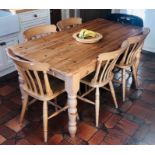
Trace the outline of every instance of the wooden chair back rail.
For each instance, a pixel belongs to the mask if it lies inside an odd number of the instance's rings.
[[[136,56],[139,51],[137,50],[141,47],[143,40],[144,36],[142,35],[138,35],[140,36],[134,36],[127,39],[128,42],[130,46],[128,47],[124,53],[123,57],[120,62],[120,65],[130,65],[134,63]]]
[[[124,41],[122,45],[124,45],[121,48],[115,51],[106,53],[103,53],[99,55],[97,61],[97,65],[95,75],[91,82],[96,84],[99,83],[104,83],[104,81],[107,81],[112,75],[112,71],[116,63],[116,62],[121,54],[124,52],[127,47],[128,44],[127,41]]]
[[[25,37],[27,40],[31,40],[43,37],[44,36],[48,35],[52,33],[57,32],[56,30],[56,26],[53,24],[51,25],[42,25],[34,27],[31,28],[23,32]]]
[[[127,49],[120,64],[122,64],[129,65],[134,63],[135,59],[139,52],[141,52],[144,42],[145,38],[146,38],[150,31],[150,29],[148,28],[144,28],[143,31],[142,35],[135,36],[128,38],[128,41],[130,45]]]
[[[143,32],[142,36],[143,34],[143,39],[140,47],[139,48],[140,53],[144,44],[144,42],[146,38],[149,34],[150,33],[150,29],[148,27],[144,27],[143,30]]]
[[[30,62],[32,63],[13,57],[12,51],[8,50],[9,57],[11,57],[16,65],[17,69],[20,73],[21,76],[24,81],[25,82],[23,86],[26,92],[28,92],[30,94],[34,94],[36,96],[47,96],[51,97],[53,94],[48,78],[47,72],[49,71],[49,65],[45,63],[38,63]],[[43,79],[40,78],[39,74],[41,74],[43,75]],[[43,86],[44,83],[45,89]]]
[[[67,19],[62,20],[58,22],[57,21],[57,26],[59,30],[59,31],[66,30],[72,27],[74,27],[82,23],[82,19],[80,18],[69,18]]]
[[[150,32],[150,29],[147,27],[146,26],[143,30],[143,33],[144,39],[147,37]]]
[[[146,27],[144,28],[143,29],[143,34],[142,32],[143,37],[142,42],[139,48],[138,47],[138,51],[139,55],[138,53],[137,57],[140,57],[140,53],[142,50],[142,48],[144,44],[144,42],[146,38],[150,32],[150,29]]]

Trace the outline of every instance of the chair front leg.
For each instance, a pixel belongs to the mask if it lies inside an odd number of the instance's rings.
[[[100,101],[100,97],[99,86],[98,88],[97,86],[96,91],[95,98],[96,96],[95,101],[95,105],[96,119],[96,127],[98,127],[99,123],[99,115]]]
[[[123,99],[123,103],[125,101],[126,93],[126,71],[123,67],[122,72],[122,87]]]
[[[46,144],[48,137],[48,105],[47,101],[44,101],[43,104],[43,123],[44,137],[44,141]]]
[[[24,116],[28,105],[28,101],[29,97],[28,94],[25,94],[24,99],[22,105],[22,111],[21,111],[19,123],[22,124],[23,122]]]
[[[110,89],[113,99],[115,106],[115,108],[118,108],[118,106],[115,93],[112,81],[109,82]]]

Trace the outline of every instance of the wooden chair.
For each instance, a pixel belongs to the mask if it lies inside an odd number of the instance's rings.
[[[82,19],[77,17],[78,18],[72,18],[64,19],[60,21],[56,22],[58,23],[56,24],[59,30],[59,31],[63,31],[68,29],[72,27],[74,27],[80,24],[82,24]]]
[[[22,124],[23,120],[29,101],[29,96],[30,96],[38,100],[43,101],[43,122],[44,138],[44,142],[47,142],[48,136],[48,121],[49,119],[54,117],[60,113],[64,111],[69,107],[66,105],[63,107],[51,101],[52,100],[56,98],[59,95],[64,92],[64,83],[58,79],[53,77],[52,77],[49,82],[49,77],[47,73],[49,70],[49,65],[45,63],[34,63],[22,60],[16,57],[10,49],[8,52],[8,55],[14,62],[18,71],[24,82],[22,88],[24,92],[24,100],[22,105],[22,109],[20,117],[20,124]],[[48,112],[48,104],[50,104],[54,106],[56,111],[49,115]]]
[[[149,29],[147,27],[145,30],[144,28],[144,33],[140,35],[131,37],[127,39],[129,46],[123,54],[122,56],[121,54],[121,59],[116,65],[116,67],[122,70],[122,95],[123,101],[125,101],[126,91],[126,71],[130,71],[131,68],[132,70],[132,72],[136,87],[137,88],[138,86],[137,73],[140,56],[140,53],[142,49],[143,43],[144,45],[144,40],[148,34],[149,33]]]
[[[56,26],[54,25],[41,25],[39,26],[33,27],[29,29],[28,29],[25,31],[23,33],[26,39],[27,40],[31,40],[42,37],[43,36],[45,36],[49,34],[57,32],[56,30]]]
[[[99,121],[99,117],[100,99],[100,95],[99,88],[103,88],[111,92],[114,102],[116,108],[118,108],[118,106],[112,81],[114,76],[113,72],[112,72],[116,62],[121,53],[124,52],[127,47],[127,43],[128,42],[124,41],[121,47],[117,50],[111,52],[105,53],[100,54],[97,59],[96,71],[87,76],[81,80],[81,83],[85,84],[85,85],[90,87],[91,89],[80,95],[78,95],[78,99],[82,100],[91,104],[95,105],[96,117],[96,127],[98,127]],[[94,90],[96,90],[96,93],[95,102],[92,101],[86,98],[86,94],[87,95]],[[109,90],[105,85],[106,85],[109,84],[110,88]]]

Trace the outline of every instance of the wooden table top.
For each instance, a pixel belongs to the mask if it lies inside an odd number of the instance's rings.
[[[136,35],[142,32],[142,28],[137,27],[133,26],[119,24],[114,22],[102,19],[97,19],[85,23],[69,30],[62,32],[58,32],[48,36],[38,39],[22,43],[18,45],[10,47],[15,53],[17,55],[28,60],[38,62],[45,62],[49,64],[50,64],[51,68],[52,69],[60,72],[66,74],[70,75],[75,73],[82,69],[81,68],[96,62],[96,57],[97,57],[99,53],[108,52],[109,52],[120,47],[121,43],[130,36]],[[90,44],[85,44],[77,42],[72,36],[75,32],[79,31],[83,28],[84,28],[92,30],[101,33],[103,36],[102,41],[101,39],[98,43]]]

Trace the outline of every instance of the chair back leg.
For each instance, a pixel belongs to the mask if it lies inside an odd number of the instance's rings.
[[[123,67],[122,72],[122,89],[123,99],[123,103],[125,101],[126,93],[126,71]]]
[[[28,100],[29,98],[28,94],[25,94],[24,100],[22,104],[22,111],[21,111],[19,123],[22,125],[25,114],[28,104]]]
[[[99,86],[98,88],[97,86],[96,91],[95,98],[96,96],[95,101],[95,105],[96,119],[96,127],[98,127],[99,123],[99,115],[100,101],[100,97]]]
[[[47,101],[44,101],[43,104],[43,125],[44,137],[44,141],[46,144],[48,137],[48,105]]]
[[[118,108],[118,106],[115,93],[112,81],[109,82],[110,89],[113,99],[115,106],[115,108]]]

